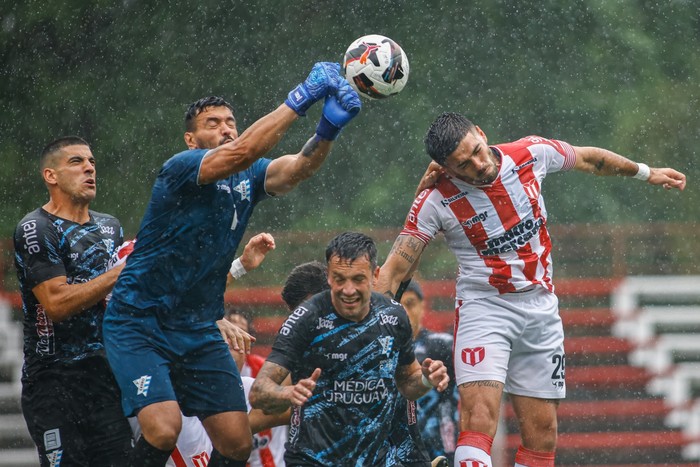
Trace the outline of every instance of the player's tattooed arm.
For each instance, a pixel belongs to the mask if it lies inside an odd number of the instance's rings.
[[[291,406],[301,406],[311,397],[322,371],[317,367],[309,378],[301,379],[294,385],[281,385],[290,372],[285,367],[266,361],[257,376],[250,392],[249,398],[252,407],[263,410],[265,414],[270,414],[283,412]]]
[[[399,235],[394,243],[385,263],[381,266],[379,280],[375,289],[393,298],[401,282],[410,279],[417,267],[423,251],[426,245],[421,241],[409,235]]]

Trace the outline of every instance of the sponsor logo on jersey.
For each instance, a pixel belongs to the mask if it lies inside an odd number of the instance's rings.
[[[229,194],[231,193],[231,187],[224,183],[220,183],[218,184],[217,185],[217,189],[223,191],[224,191]]]
[[[286,336],[290,334],[292,327],[308,310],[301,306],[296,309],[292,313],[283,324],[279,332],[282,335]]]
[[[137,395],[144,395],[146,398],[150,385],[151,379],[151,375],[145,375],[133,381],[133,385],[134,383],[137,388]]]
[[[514,167],[511,171],[514,174],[520,171],[520,170],[533,164],[538,161],[537,157],[533,157],[533,158],[520,165]]]
[[[368,380],[360,380],[334,381],[334,385],[332,389],[324,392],[326,400],[333,403],[340,403],[349,405],[370,404],[378,402],[386,399],[389,393],[389,391],[383,379],[372,379]]]
[[[47,315],[43,306],[39,304],[36,307],[36,325],[35,323],[38,339],[36,347],[36,353],[39,355],[54,355],[55,351],[55,346],[53,322],[51,320]]]
[[[40,251],[40,247],[37,234],[36,222],[35,220],[31,220],[21,224],[21,227],[23,232],[24,244],[23,246],[26,251],[31,254],[37,253]]]
[[[473,366],[475,366],[484,360],[485,356],[485,347],[477,347],[475,348],[466,348],[462,349],[461,354],[461,360],[466,364]]]
[[[394,326],[398,325],[398,317],[393,315],[381,314],[380,316],[380,320],[382,325],[386,324]]]
[[[448,198],[443,198],[445,199],[441,200],[441,204],[445,207],[449,206],[452,203],[468,195],[468,191],[463,191],[459,193]]]
[[[70,253],[70,257],[71,261],[77,261],[79,258],[79,253],[75,252],[74,253]]]
[[[471,229],[474,226],[486,220],[488,216],[488,212],[484,210],[484,212],[477,214],[469,219],[466,220],[461,222],[461,225]]]
[[[330,329],[328,330],[334,329],[334,325],[332,320],[325,318],[318,317],[318,323],[316,327],[317,330],[324,329]]]
[[[411,400],[407,400],[407,421],[408,425],[415,425],[417,422],[417,417],[416,402]]]
[[[377,341],[381,344],[382,348],[382,353],[385,355],[390,355],[393,345],[394,338],[390,336],[385,336],[377,339]]]
[[[112,226],[101,225],[100,228],[100,230],[101,234],[112,235],[115,233],[114,227]]]
[[[531,240],[542,226],[545,223],[543,217],[536,220],[529,219],[520,222],[515,226],[502,235],[493,239],[487,240],[486,244],[487,248],[480,251],[481,256],[492,256],[516,250]]]
[[[250,195],[251,187],[250,180],[247,179],[242,181],[235,187],[234,186],[234,191],[238,192],[243,200],[251,201]]]
[[[334,360],[345,361],[347,358],[347,353],[327,353],[326,352],[325,357],[330,360]]]

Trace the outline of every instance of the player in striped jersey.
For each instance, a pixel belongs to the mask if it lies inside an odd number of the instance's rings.
[[[516,455],[516,466],[553,466],[557,434],[556,407],[565,394],[565,361],[562,326],[552,280],[551,240],[547,228],[547,214],[540,187],[547,174],[574,169],[596,175],[615,175],[632,177],[666,188],[683,190],[686,184],[685,175],[671,168],[651,168],[604,149],[593,147],[575,147],[565,142],[531,135],[514,142],[489,146],[484,132],[463,116],[455,113],[444,113],[433,122],[425,138],[427,152],[433,161],[420,185],[429,187],[418,194],[408,214],[405,224],[381,270],[378,289],[391,294],[396,292],[400,283],[410,277],[424,249],[438,233],[442,232],[459,265],[456,289],[456,313],[454,359],[456,379],[460,393],[461,422],[454,464],[472,462],[491,467],[490,449],[497,427],[501,395],[504,390],[509,393],[520,424],[522,443]]]

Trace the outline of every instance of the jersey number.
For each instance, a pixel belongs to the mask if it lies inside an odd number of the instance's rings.
[[[552,374],[552,379],[555,380],[565,379],[565,355],[556,354],[552,356],[552,363],[555,364],[555,368]]]

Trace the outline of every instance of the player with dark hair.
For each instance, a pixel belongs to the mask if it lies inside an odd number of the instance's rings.
[[[427,152],[434,161],[422,181],[422,185],[435,185],[420,192],[412,205],[405,224],[381,270],[379,289],[391,294],[412,274],[424,249],[440,231],[459,262],[456,295],[457,317],[454,334],[455,373],[460,395],[460,432],[454,463],[469,460],[491,466],[490,450],[497,427],[502,392],[509,392],[519,422],[522,442],[516,455],[516,466],[553,466],[557,435],[557,405],[565,395],[565,362],[563,329],[552,279],[551,240],[546,226],[547,216],[540,186],[547,174],[573,169],[597,175],[617,175],[637,178],[653,185],[684,190],[686,177],[672,168],[650,168],[605,149],[593,147],[576,147],[562,141],[532,135],[511,143],[489,146],[484,132],[465,117],[455,113],[444,113],[433,122],[425,138]]]
[[[256,122],[239,136],[231,106],[215,99],[200,100],[188,109],[185,139],[188,150],[175,155],[165,162],[155,182],[151,198],[137,235],[138,240],[116,285],[105,316],[104,333],[108,359],[121,389],[124,412],[128,415],[137,414],[143,433],[132,454],[134,465],[163,465],[176,443],[181,424],[181,414],[200,417],[214,447],[209,466],[230,465],[243,466],[251,451],[252,439],[240,377],[217,323],[232,325],[224,319],[223,299],[227,270],[235,277],[242,272],[232,261],[255,205],[269,196],[287,193],[320,168],[342,128],[360,111],[359,96],[340,75],[340,65],[335,63],[317,63],[305,81],[290,92],[282,105]],[[315,134],[298,153],[270,160],[262,157],[277,144],[292,124],[316,102],[324,99],[323,111]]]
[[[326,249],[329,290],[316,295],[296,308],[282,326],[276,339],[271,353],[257,377],[250,394],[252,406],[271,413],[280,412],[292,407],[293,413],[285,461],[293,465],[382,465],[393,455],[388,438],[394,416],[396,400],[400,391],[407,398],[415,400],[434,386],[443,391],[449,382],[443,362],[426,359],[421,367],[413,355],[410,324],[403,308],[397,303],[371,290],[379,272],[376,263],[377,249],[372,239],[363,234],[348,232],[333,238]],[[282,382],[291,373],[293,385],[283,387]]]
[[[15,264],[23,301],[24,321],[24,364],[22,372],[22,409],[30,434],[37,447],[41,465],[95,465],[124,466],[131,446],[131,432],[120,406],[119,390],[105,357],[102,336],[103,300],[112,288],[122,267],[106,272],[108,261],[123,239],[121,224],[113,216],[93,211],[89,207],[96,195],[96,178],[95,159],[87,142],[77,136],[67,136],[49,143],[42,151],[40,162],[41,173],[49,194],[49,201],[38,209],[28,214],[19,223],[14,234]]]
[[[396,297],[404,307],[412,325],[416,359],[421,363],[427,356],[444,362],[450,377],[450,382],[447,389],[443,392],[431,391],[417,401],[418,425],[420,429],[421,437],[431,457],[445,456],[449,465],[452,465],[459,427],[458,412],[458,403],[459,397],[454,379],[454,370],[452,354],[453,339],[450,334],[428,330],[422,325],[425,309],[424,295],[421,286],[414,278],[408,284],[400,297]]]
[[[298,307],[301,303],[309,298],[313,295],[329,288],[327,281],[327,268],[323,263],[316,261],[312,261],[295,266],[287,277],[280,295],[291,312]]]

